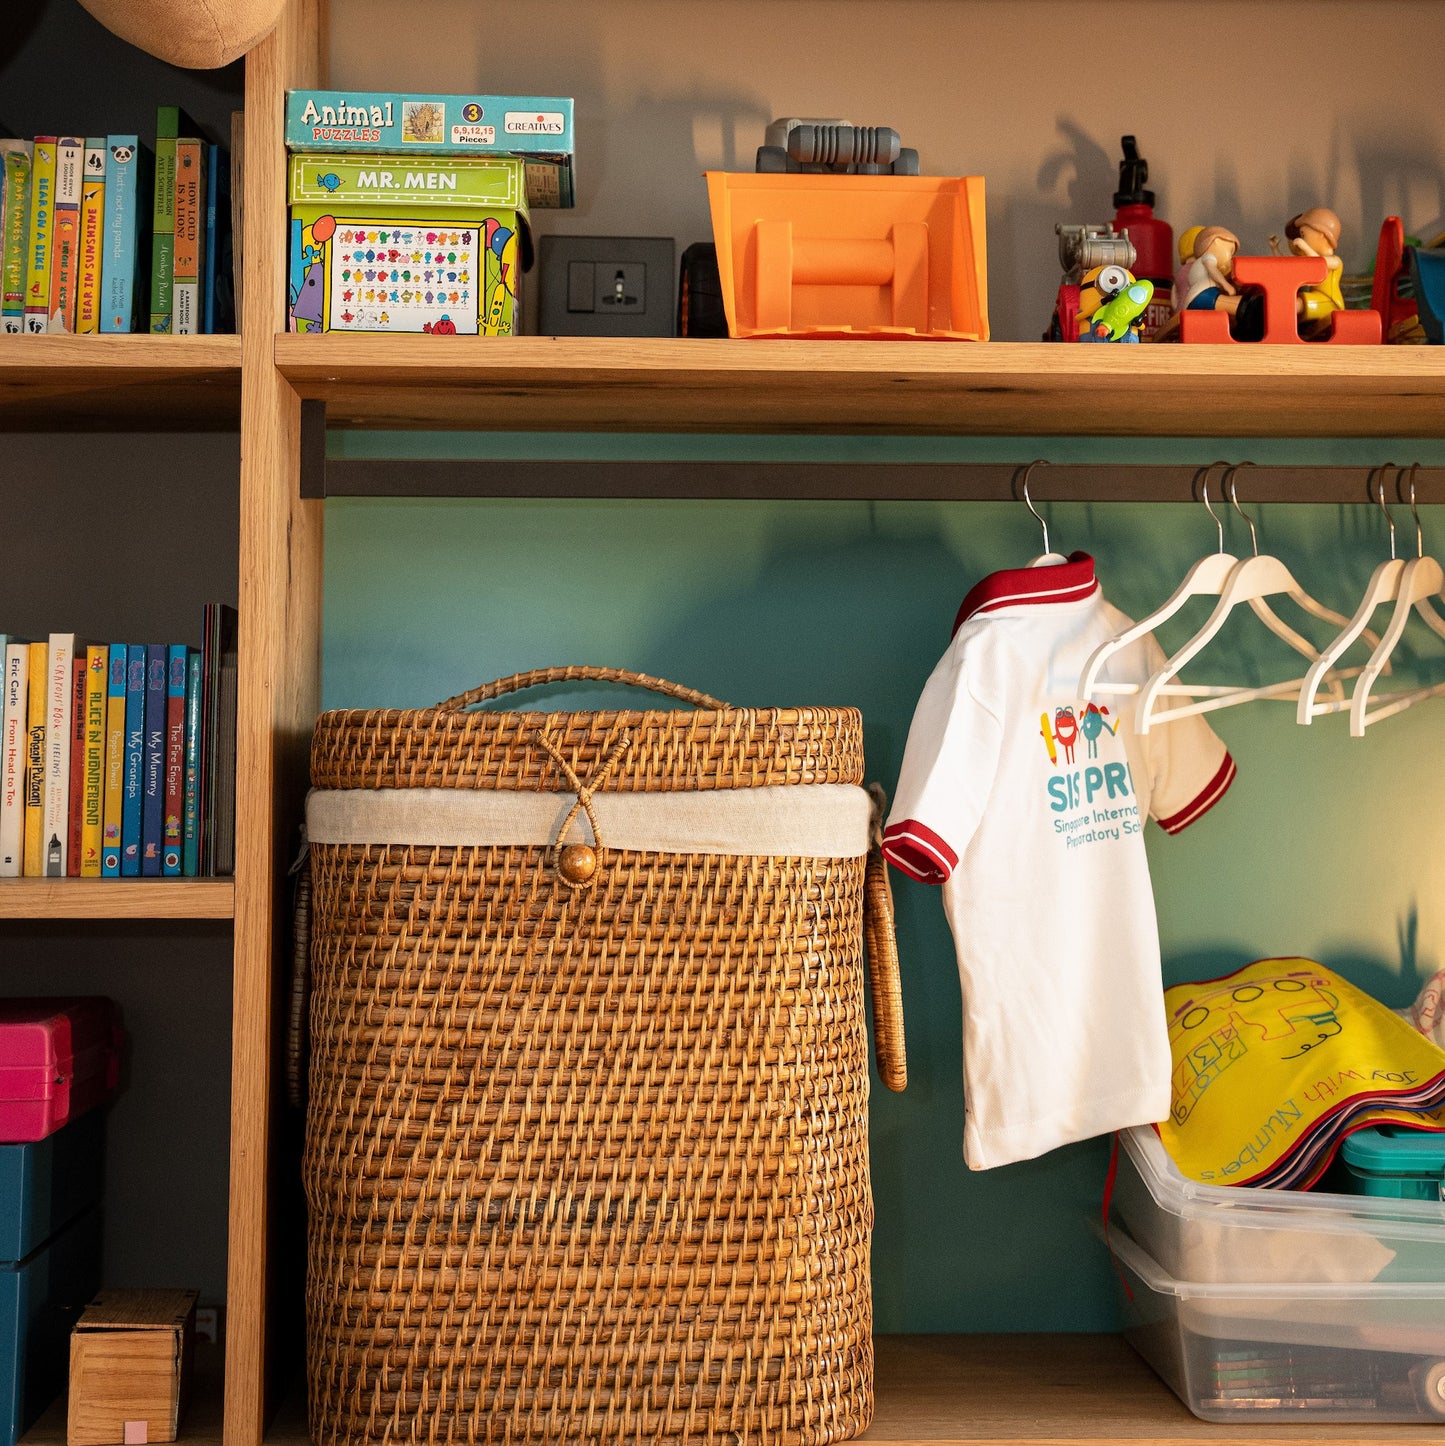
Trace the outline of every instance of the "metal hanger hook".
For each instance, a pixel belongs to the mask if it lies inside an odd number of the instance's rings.
[[[1396,479],[1397,495],[1403,481],[1408,477],[1409,487],[1408,500],[1415,525],[1417,544],[1417,557],[1423,557],[1423,532],[1416,499],[1416,478],[1421,465],[1417,461],[1407,469],[1400,469]]]
[[[1253,462],[1245,461],[1231,465],[1228,475],[1228,497],[1233,508],[1246,522],[1250,531],[1253,556],[1259,556],[1259,550],[1256,525],[1252,517],[1244,511],[1238,502],[1236,477],[1237,471],[1242,468],[1256,466]]]
[[[1391,469],[1395,469],[1397,490],[1400,478],[1404,470],[1392,462],[1388,462],[1372,470],[1367,479],[1367,495],[1378,477],[1379,485],[1378,502],[1386,517],[1389,529],[1390,549],[1390,557],[1392,561],[1397,560],[1396,539],[1396,529],[1392,514],[1385,499],[1385,489],[1384,474]]]
[[[1050,552],[1048,525],[1045,519],[1034,506],[1028,490],[1029,477],[1034,468],[1041,465],[1050,465],[1046,459],[1036,459],[1024,468],[1021,484],[1022,496],[1028,509],[1041,526],[1045,554]]]
[[[1194,479],[1200,487],[1203,504],[1214,522],[1218,533],[1218,552],[1222,555],[1225,551],[1223,519],[1215,512],[1210,500],[1208,489],[1209,476],[1215,467],[1230,467],[1227,461],[1215,461],[1197,470]]]

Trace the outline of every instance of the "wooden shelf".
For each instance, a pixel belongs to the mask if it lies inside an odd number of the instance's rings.
[[[0,336],[0,431],[230,431],[239,427],[241,342],[238,336],[63,335]]]
[[[234,885],[232,879],[56,879],[24,878],[0,880],[0,919],[106,919],[127,920],[160,919],[230,920],[234,914]]]
[[[1198,1446],[1214,1440],[1236,1446],[1268,1446],[1288,1442],[1328,1443],[1332,1446],[1376,1446],[1376,1442],[1425,1441],[1420,1425],[1341,1425],[1260,1415],[1243,1417],[1239,1426],[1208,1423],[1193,1416],[1121,1338],[1114,1335],[963,1335],[955,1336],[883,1336],[876,1339],[875,1412],[872,1426],[855,1440],[877,1446],[1064,1446],[1068,1443],[1152,1443],[1156,1446]],[[309,1446],[303,1388],[298,1385],[279,1410],[266,1437],[266,1446]]]
[[[1296,436],[1438,436],[1445,427],[1445,349],[1425,347],[1221,346],[1096,347],[1040,344],[656,339],[361,337],[333,334],[276,336],[275,362],[301,398],[326,402],[328,426],[349,428],[829,434]]]

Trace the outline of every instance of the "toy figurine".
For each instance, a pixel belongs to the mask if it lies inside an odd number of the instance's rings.
[[[1054,312],[1043,340],[1074,342],[1081,336],[1080,311],[1081,288],[1086,274],[1096,275],[1106,267],[1116,266],[1128,271],[1135,265],[1136,249],[1128,237],[1117,233],[1110,224],[1090,223],[1081,225],[1060,223],[1055,228],[1064,276],[1056,297]]]
[[[1178,243],[1178,266],[1175,272],[1171,292],[1171,308],[1176,313],[1184,309],[1184,298],[1188,289],[1187,281],[1189,270],[1194,258],[1193,248],[1196,239],[1204,228],[1198,224],[1188,228],[1180,235]]]
[[[1235,257],[1240,245],[1238,236],[1224,227],[1207,226],[1198,229],[1192,244],[1192,258],[1185,276],[1181,310],[1219,310],[1231,315],[1238,310],[1240,303],[1239,289],[1232,281]]]
[[[1138,343],[1144,324],[1144,314],[1154,294],[1154,285],[1146,279],[1137,279],[1127,268],[1115,264],[1091,269],[1081,278],[1078,313],[1078,338],[1080,342],[1103,343],[1113,342]]]
[[[1337,214],[1325,207],[1312,207],[1293,217],[1284,229],[1289,251],[1293,255],[1322,257],[1327,265],[1324,282],[1300,290],[1297,305],[1301,336],[1312,337],[1329,331],[1334,311],[1345,309],[1341,285],[1343,262],[1337,254],[1342,225]],[[1271,235],[1270,244],[1275,254],[1280,254],[1278,239]]]

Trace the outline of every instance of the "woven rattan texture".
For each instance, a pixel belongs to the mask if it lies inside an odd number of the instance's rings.
[[[811,1446],[861,1432],[872,1412],[867,1082],[861,912],[865,861],[602,852],[596,886],[581,892],[559,888],[545,849],[314,846],[312,1053],[304,1176],[309,1206],[308,1357],[311,1438],[320,1446],[343,1442],[686,1443]],[[375,777],[457,776],[438,762],[449,737],[383,764],[402,715],[351,715],[369,721]],[[697,754],[715,742],[716,720],[682,745]],[[809,750],[783,748],[789,774]],[[334,729],[318,758],[343,746]],[[808,714],[787,725],[806,738]],[[750,718],[738,738],[759,737]]]
[[[610,773],[605,787],[620,791],[666,791],[824,783],[863,782],[862,716],[854,709],[787,709],[663,710],[560,713],[509,711],[460,712],[452,709],[335,711],[321,715],[313,736],[311,772],[313,786],[328,788],[482,788],[544,790],[565,786],[536,737],[540,730],[586,779],[625,731],[629,740],[617,767]]]

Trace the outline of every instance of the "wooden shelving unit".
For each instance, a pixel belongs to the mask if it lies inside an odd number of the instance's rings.
[[[1445,352],[1431,347],[1229,346],[1090,347],[1047,344],[514,337],[478,344],[465,338],[280,334],[273,343],[276,366],[301,399],[323,401],[332,428],[911,435],[1322,436],[1438,436],[1445,427]]]
[[[38,336],[0,336],[0,431],[196,431],[235,430],[239,425],[241,340],[238,336],[46,335]]]
[[[230,879],[119,879],[113,880],[20,878],[0,881],[0,919],[37,919],[112,920],[166,919],[227,920],[233,917],[234,885]]]

